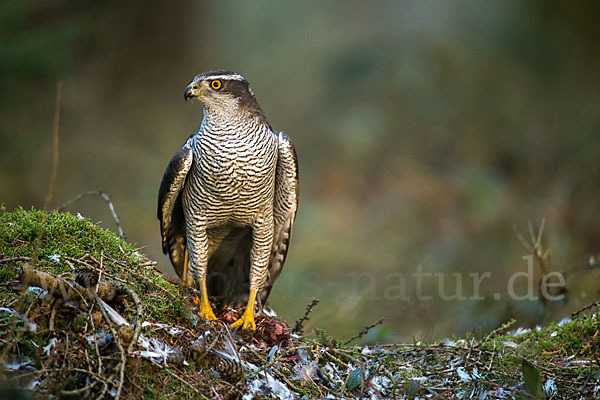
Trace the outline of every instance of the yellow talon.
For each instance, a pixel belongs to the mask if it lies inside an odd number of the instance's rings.
[[[217,318],[214,313],[209,303],[203,304],[201,298],[199,301],[197,297],[193,300],[196,304],[200,303],[200,306],[199,315],[206,320],[217,320]]]
[[[194,296],[194,303],[199,305],[199,312],[200,316],[206,320],[218,320],[214,313],[210,304],[207,294],[206,279],[202,278],[200,284],[200,298]]]
[[[256,326],[255,322],[253,309],[257,293],[257,289],[251,288],[249,297],[247,305],[245,310],[242,316],[230,326],[236,328],[241,328],[245,330],[249,329],[252,331],[256,330]]]
[[[232,324],[231,323],[231,327],[237,328],[241,328],[245,330],[249,330],[248,329],[252,331],[256,330],[256,326],[254,318],[253,312],[249,313],[245,312],[244,313],[241,318],[240,318]]]

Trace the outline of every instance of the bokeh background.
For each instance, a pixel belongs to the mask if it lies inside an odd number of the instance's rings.
[[[273,292],[270,304],[292,324],[314,296],[321,300],[309,323],[341,337],[350,337],[362,327],[385,316],[386,324],[371,332],[368,340],[385,341],[436,338],[475,330],[488,331],[513,317],[526,326],[561,317],[599,297],[600,275],[593,265],[600,248],[600,23],[600,7],[594,2],[564,1],[411,1],[279,2],[273,1],[163,2],[0,0],[0,200],[7,208],[43,206],[50,178],[52,154],[52,118],[58,80],[63,82],[58,178],[51,208],[91,188],[109,192],[129,241],[136,243],[166,271],[173,273],[167,258],[162,255],[156,209],[158,186],[168,160],[202,120],[201,106],[183,102],[183,90],[198,72],[224,67],[247,77],[272,125],[288,133],[295,142],[300,162],[301,202],[286,268]],[[527,270],[527,250],[516,237],[514,226],[524,232],[529,220],[536,227],[546,217],[544,245],[552,250],[552,269],[560,271],[574,265],[593,264],[567,277],[568,299],[550,308],[537,301],[514,301],[505,296],[510,275]],[[68,207],[115,231],[114,223],[102,199],[87,198]],[[492,273],[480,286],[481,300],[443,299],[456,291],[456,276],[462,277],[460,293],[473,295],[471,273]],[[424,281],[423,293],[433,295],[431,300],[419,299],[412,274],[418,269],[445,277],[442,293],[437,278]],[[524,279],[518,279],[520,294],[527,286]]]

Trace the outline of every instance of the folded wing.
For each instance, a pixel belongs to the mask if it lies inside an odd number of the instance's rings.
[[[298,203],[299,188],[298,179],[298,163],[294,145],[288,136],[282,132],[279,132],[278,159],[276,170],[276,175],[274,201],[274,237],[271,258],[265,288],[260,292],[261,303],[264,305],[276,280],[279,276],[283,267],[288,252],[293,224],[296,214]]]
[[[182,190],[185,184],[187,176],[193,162],[192,141],[191,136],[174,156],[169,163],[165,171],[159,190],[157,216],[160,221],[163,253],[168,254],[173,265],[178,275],[182,277],[185,259],[187,256],[186,230],[182,202]]]

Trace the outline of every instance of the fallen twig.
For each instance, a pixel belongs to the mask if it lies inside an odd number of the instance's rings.
[[[66,256],[64,256],[65,261],[68,261],[76,263],[85,267],[86,268],[98,273],[100,272],[100,268],[98,268],[82,260],[86,257],[85,256],[81,259],[77,259],[72,257]],[[105,271],[103,272],[113,280],[118,281],[125,284],[131,284],[131,283],[121,278],[114,276],[110,275]],[[111,261],[114,260],[108,256],[111,260]]]
[[[292,333],[302,333],[303,327],[303,323],[307,321],[309,319],[308,316],[314,307],[319,303],[318,299],[314,298],[308,306],[307,304],[306,310],[303,316],[296,322],[295,326],[292,331]]]
[[[111,320],[108,316],[105,310],[101,300],[97,293],[93,293],[93,296],[96,301],[105,320],[106,320],[112,335],[119,349],[120,353],[119,377],[119,381],[116,392],[115,396],[115,400],[119,399],[123,387],[124,377],[124,372],[126,361],[126,355],[119,336],[114,328]]]
[[[136,312],[134,325],[135,327],[132,338],[127,349],[127,353],[131,353],[133,349],[134,344],[137,343],[142,327],[143,315],[143,311],[142,304],[137,293],[130,288],[125,286],[121,286],[121,290],[125,291],[132,299],[136,307]]]
[[[51,333],[54,333],[55,323],[55,318],[57,310],[58,307],[63,303],[62,299],[59,298],[55,300],[51,310],[50,318],[49,323],[49,328],[48,328]]]
[[[152,364],[164,370],[172,376],[189,387],[196,393],[202,397],[204,399],[208,400],[208,398],[204,395],[196,388],[178,375],[174,373],[170,370],[170,368],[164,366],[152,360],[149,360]]]
[[[87,374],[88,375],[100,382],[103,383],[103,389],[100,394],[96,398],[96,399],[100,399],[104,398],[104,396],[108,388],[108,384],[104,377],[99,374],[94,373],[94,372],[79,368],[70,368],[71,371],[73,371]]]
[[[157,288],[166,293],[171,297],[175,299],[178,297],[176,296],[163,287],[157,284],[151,280],[140,274],[139,274],[134,270],[129,267],[124,263],[111,257],[108,257],[112,262],[124,268],[128,268],[128,273],[135,276],[139,278],[145,282],[147,282]],[[168,281],[169,283],[179,285],[181,281],[177,281],[167,275],[163,272],[157,268],[153,268],[160,273],[162,278]]]
[[[353,340],[362,338],[363,336],[367,334],[369,330],[381,324],[385,321],[385,318],[381,318],[381,319],[374,323],[370,325],[363,327],[363,329],[356,335],[349,339],[345,342],[343,344],[344,346],[347,345],[353,341]]]
[[[95,381],[85,386],[84,387],[72,390],[61,390],[61,394],[64,396],[69,396],[80,395],[80,396],[85,392],[95,387],[98,382],[99,381]]]
[[[3,264],[18,261],[31,261],[31,259],[30,257],[20,256],[18,257],[12,257],[1,259],[0,260],[0,264]]]
[[[453,387],[447,389],[431,398],[433,400],[438,400],[447,399],[449,394],[458,389],[462,387],[466,386],[470,384],[478,384],[490,386],[501,389],[509,391],[512,393],[532,399],[536,400],[536,397],[529,393],[512,387],[500,384],[493,382],[482,380],[474,379],[469,381],[463,382]]]
[[[29,266],[24,266],[20,278],[21,283],[27,287],[34,286],[39,287],[45,290],[52,296],[57,297],[62,296],[64,301],[74,300],[81,298],[84,302],[92,299],[92,293],[75,282],[66,280],[46,272],[35,269]],[[98,285],[98,295],[103,299],[108,301],[113,300],[117,293],[116,285],[112,282],[108,281],[104,281]]]
[[[600,306],[600,301],[599,301],[592,303],[585,306],[575,312],[571,314],[571,317],[574,317],[594,307]]]
[[[59,212],[63,211],[66,207],[75,202],[80,200],[85,197],[96,196],[103,198],[107,204],[110,212],[112,216],[115,221],[118,231],[119,237],[124,240],[127,238],[121,226],[120,220],[115,210],[112,202],[109,195],[102,191],[98,190],[91,190],[86,192],[82,193],[67,201],[55,209]]]

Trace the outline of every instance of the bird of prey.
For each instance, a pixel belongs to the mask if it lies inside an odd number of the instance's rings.
[[[190,136],[168,164],[160,186],[158,200],[158,219],[160,220],[163,252],[168,255],[183,284],[199,289],[200,316],[208,320],[216,319],[208,297],[217,304],[238,306],[246,304],[244,314],[231,326],[255,330],[254,306],[257,299],[260,311],[265,304],[274,283],[280,274],[288,251],[291,232],[298,204],[298,178],[296,153],[292,142],[287,135],[272,129],[256,100],[252,89],[245,78],[233,71],[208,71],[196,76],[185,90],[184,99],[199,99],[204,115],[200,128]]]

